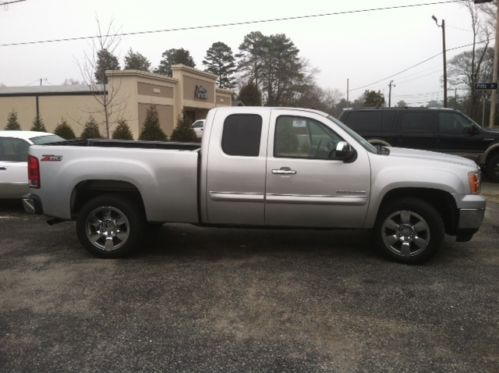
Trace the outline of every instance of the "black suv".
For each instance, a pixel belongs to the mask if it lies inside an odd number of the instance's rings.
[[[339,119],[373,144],[377,145],[402,147],[428,150],[460,155],[471,159],[478,163],[486,172],[490,179],[499,183],[499,131],[483,129],[471,119],[460,112],[452,109],[402,108],[367,108],[363,109],[345,109]]]

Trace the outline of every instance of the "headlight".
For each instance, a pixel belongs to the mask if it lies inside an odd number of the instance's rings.
[[[480,192],[481,176],[479,171],[468,172],[468,180],[471,194],[479,194]]]

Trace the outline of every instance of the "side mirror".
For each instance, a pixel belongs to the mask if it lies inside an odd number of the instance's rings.
[[[479,129],[475,126],[473,125],[467,129],[469,130],[467,131],[470,136],[473,136],[478,134],[479,133]]]
[[[344,141],[339,141],[336,147],[335,156],[336,159],[341,160],[346,163],[354,161],[356,157],[356,152],[355,150],[351,145]]]

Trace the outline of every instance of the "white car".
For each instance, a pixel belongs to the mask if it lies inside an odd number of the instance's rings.
[[[0,199],[16,199],[29,192],[28,183],[27,160],[28,151],[31,144],[35,144],[39,145],[56,142],[64,141],[64,139],[56,135],[50,133],[29,131],[0,131]]]
[[[206,119],[202,119],[200,120],[196,120],[192,125],[192,127],[194,131],[196,134],[197,138],[202,138],[204,130],[205,120]]]

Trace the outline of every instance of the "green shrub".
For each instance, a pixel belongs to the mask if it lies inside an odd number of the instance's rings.
[[[31,131],[46,132],[46,130],[42,119],[38,116],[36,116],[33,122],[33,126],[31,127]]]
[[[127,123],[126,120],[122,119],[118,121],[118,124],[116,128],[113,132],[112,137],[114,139],[129,140],[133,140],[133,136]]]
[[[85,125],[84,129],[80,137],[83,139],[100,138],[102,138],[101,133],[100,135],[99,127],[97,123],[93,117],[90,117],[86,124]]]
[[[166,141],[167,137],[160,127],[158,115],[156,108],[154,106],[150,106],[147,112],[146,119],[145,119],[143,128],[139,137],[140,140],[159,141]]]
[[[171,137],[171,141],[186,142],[195,142],[199,141],[193,129],[192,130],[192,125],[187,122],[184,118],[180,117],[178,121],[177,127],[173,131]]]
[[[6,124],[5,130],[21,130],[20,124],[18,122],[17,116],[17,112],[13,111],[9,113],[7,125]]]
[[[72,128],[69,126],[65,120],[62,120],[57,126],[54,131],[54,135],[55,134],[67,140],[72,139],[76,137],[74,132]]]

